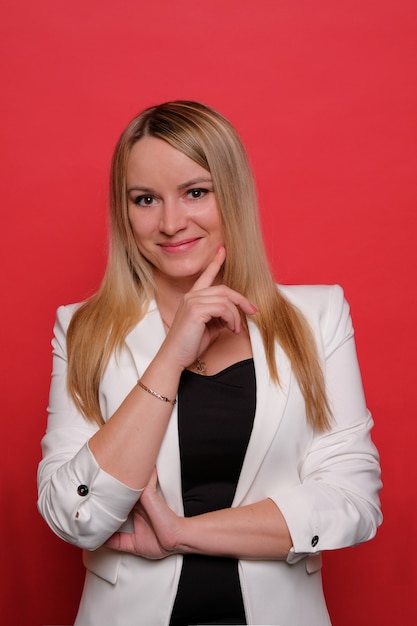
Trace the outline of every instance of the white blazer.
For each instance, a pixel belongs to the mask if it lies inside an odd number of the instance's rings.
[[[253,429],[232,506],[249,504],[268,497],[274,500],[286,519],[294,543],[286,561],[239,561],[239,572],[248,625],[323,626],[330,623],[322,590],[320,552],[359,544],[373,537],[381,520],[378,494],[381,486],[378,455],[369,435],[373,422],[365,404],[348,306],[339,286],[279,287],[286,297],[303,312],[312,327],[323,363],[327,391],[334,417],[331,432],[316,435],[307,424],[303,399],[287,358],[277,345],[277,362],[281,385],[271,382],[260,334],[253,322],[248,321],[256,372],[257,402]],[[84,590],[75,626],[167,626],[175,597],[183,558],[178,555],[154,561],[100,547],[119,527],[131,528],[129,513],[141,493],[119,482],[99,467],[88,447],[88,441],[98,427],[86,421],[77,411],[67,393],[66,330],[76,305],[58,308],[53,345],[53,369],[47,431],[42,441],[43,457],[38,470],[39,510],[53,531],[63,539],[84,549],[84,562],[87,570]],[[165,336],[163,325],[156,304],[152,303],[147,315],[127,336],[124,349],[110,360],[100,387],[100,404],[105,420],[111,417],[153,358]],[[178,514],[183,514],[176,406],[174,409],[157,461],[160,489],[169,506]]]

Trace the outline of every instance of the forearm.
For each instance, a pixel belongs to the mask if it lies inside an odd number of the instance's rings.
[[[119,408],[103,427],[90,439],[89,446],[100,467],[123,483],[134,489],[142,488],[147,484],[155,463],[173,408],[171,403],[162,401],[136,385],[128,395]],[[176,396],[180,378],[181,370],[170,363],[161,349],[142,377],[143,383],[148,387],[173,400]]]
[[[285,560],[293,544],[285,521],[280,511],[271,499],[266,499],[260,502],[245,506],[220,510],[188,518],[184,518],[179,543],[176,551],[182,553],[196,553],[200,554],[258,560]]]

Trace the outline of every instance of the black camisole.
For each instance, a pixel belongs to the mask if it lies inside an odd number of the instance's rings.
[[[182,375],[178,395],[178,420],[184,511],[186,517],[230,507],[232,503],[253,425],[256,403],[256,386],[253,359],[247,359],[231,366],[213,376],[204,376],[185,370]],[[171,617],[170,626],[182,626],[210,624],[246,624],[238,573],[238,560],[231,558],[189,554],[184,556],[182,570],[176,598]]]

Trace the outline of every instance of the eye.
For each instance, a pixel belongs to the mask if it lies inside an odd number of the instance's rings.
[[[187,195],[190,199],[195,200],[201,199],[202,198],[210,192],[210,190],[203,188],[192,188],[187,191]]]
[[[143,194],[145,195],[140,195],[134,198],[133,201],[136,205],[144,207],[152,206],[155,200],[154,196],[147,194]]]

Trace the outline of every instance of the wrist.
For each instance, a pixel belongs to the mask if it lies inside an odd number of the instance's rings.
[[[154,358],[153,362],[156,366],[164,371],[164,378],[166,374],[167,375],[174,378],[179,381],[181,375],[185,368],[178,360],[175,350],[170,347],[166,339],[160,347],[157,353]]]
[[[195,525],[195,518],[191,517],[179,517],[178,533],[176,538],[176,542],[174,550],[178,554],[190,554],[198,552],[195,545],[193,548],[191,537],[193,533],[193,529]]]

